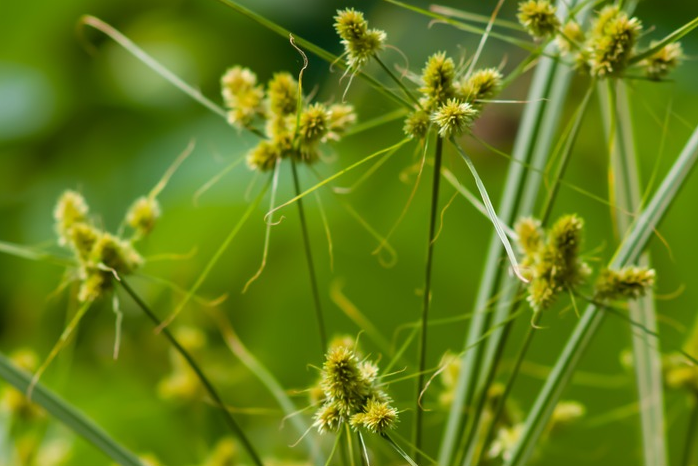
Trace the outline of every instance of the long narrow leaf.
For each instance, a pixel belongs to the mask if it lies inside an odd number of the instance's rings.
[[[33,392],[32,401],[40,406],[55,418],[63,423],[77,434],[81,436],[94,445],[114,461],[123,466],[144,466],[137,456],[118,443],[91,420],[53,392],[39,384],[35,384]],[[14,366],[6,356],[0,353],[0,377],[22,392],[26,392],[31,382],[31,376]]]

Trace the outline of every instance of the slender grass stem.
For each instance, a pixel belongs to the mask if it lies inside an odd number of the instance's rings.
[[[231,430],[238,438],[244,448],[256,466],[264,466],[259,456],[247,437],[244,432],[226,408],[221,398],[213,386],[200,367],[189,353],[177,340],[170,331],[168,327],[162,327],[162,332],[175,349],[185,360],[198,377],[201,383],[217,407],[221,410],[228,425]],[[122,277],[119,281],[120,284],[143,312],[152,320],[156,327],[161,327],[161,321],[149,307]]]
[[[421,106],[418,100],[392,71],[377,55],[374,55],[374,59],[395,83],[399,86],[402,91],[410,101],[414,102],[417,106],[421,108]]]
[[[435,151],[431,206],[429,224],[429,231],[425,269],[425,281],[419,343],[418,348],[418,377],[416,387],[416,399],[414,434],[415,455],[419,463],[419,455],[418,451],[421,447],[422,435],[422,410],[419,404],[420,395],[424,387],[424,373],[426,366],[426,355],[428,320],[431,298],[431,288],[433,253],[438,211],[438,202],[443,145],[443,138],[437,135]]]
[[[380,434],[391,446],[401,456],[407,461],[410,466],[418,466],[416,462],[386,433]]]
[[[696,439],[698,436],[698,391],[694,391],[692,396],[693,400],[693,407],[690,414],[689,423],[687,428],[686,439],[684,445],[683,456],[680,465],[683,466],[691,466],[692,462],[691,461],[694,448],[696,444]]]
[[[316,317],[319,333],[321,349],[323,356],[327,348],[327,339],[325,326],[314,265],[303,204],[303,200],[299,197],[297,202],[306,258],[308,269],[311,288],[316,313]],[[291,165],[296,196],[301,196],[300,184],[295,160],[291,159]]]

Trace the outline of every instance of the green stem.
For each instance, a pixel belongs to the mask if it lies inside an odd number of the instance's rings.
[[[426,355],[428,316],[430,307],[433,252],[437,221],[439,188],[443,147],[443,138],[437,135],[437,143],[436,141],[432,189],[432,193],[426,263],[425,268],[425,285],[423,293],[423,302],[419,344],[418,349],[418,377],[416,387],[416,405],[415,409],[416,415],[414,429],[415,456],[419,462],[419,451],[422,439],[422,410],[419,404],[420,396],[424,386],[424,374],[426,366]]]
[[[691,459],[694,447],[696,444],[696,439],[698,436],[698,390],[693,393],[693,408],[692,408],[687,429],[686,439],[685,441],[681,466],[691,466]]]
[[[418,466],[416,462],[386,433],[382,433],[381,436],[383,438],[390,444],[395,451],[407,461],[410,466]]]
[[[241,428],[227,409],[221,398],[202,370],[189,353],[177,340],[170,331],[168,327],[162,327],[162,332],[175,349],[185,360],[198,377],[201,383],[213,401],[216,407],[220,408],[228,425],[232,431],[238,438],[256,466],[264,466],[259,456]],[[145,314],[150,318],[157,327],[161,326],[160,320],[140,297],[122,277],[119,282],[124,289]]]
[[[400,88],[410,101],[414,102],[417,106],[421,108],[421,106],[418,100],[406,87],[402,82],[385,64],[377,55],[373,55],[375,60],[388,75]]]
[[[504,390],[494,409],[492,418],[486,434],[484,437],[483,452],[494,438],[496,431],[497,422],[501,416],[506,405],[506,401],[514,385],[515,381],[519,374],[520,368],[524,360],[533,338],[542,315],[542,312],[536,312],[520,349],[513,367],[505,386]]]
[[[323,356],[327,348],[327,338],[319,293],[312,255],[302,198],[298,197],[297,201],[304,245],[306,260],[308,267],[309,276],[316,314],[316,318],[318,326],[321,346],[321,352]],[[295,160],[291,157],[291,164],[296,196],[301,196],[300,184]]]

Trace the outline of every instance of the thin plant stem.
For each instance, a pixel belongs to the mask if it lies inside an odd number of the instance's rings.
[[[691,466],[691,460],[693,451],[696,444],[696,439],[698,436],[698,391],[694,391],[692,394],[693,402],[693,407],[690,414],[689,423],[687,428],[686,439],[684,445],[683,456],[680,465],[683,466]]]
[[[418,100],[406,87],[402,82],[378,56],[374,55],[375,60],[388,75],[400,88],[410,101],[414,102],[419,108],[422,108]]]
[[[505,408],[507,399],[513,388],[515,381],[519,375],[521,366],[524,361],[532,340],[542,316],[542,312],[538,312],[534,314],[533,319],[519,350],[515,361],[502,393],[498,401],[493,410],[493,414],[491,419],[490,424],[484,437],[483,450],[493,440],[496,430],[497,422],[501,416]]]
[[[217,407],[221,410],[228,425],[231,430],[238,438],[244,448],[256,466],[265,466],[244,432],[226,408],[226,406],[213,386],[200,367],[189,353],[178,341],[170,331],[168,327],[162,327],[160,320],[149,307],[122,277],[119,281],[120,284],[143,312],[152,320],[156,327],[162,328],[161,333],[165,336],[175,349],[185,360],[198,377],[201,383]]]
[[[424,387],[424,380],[426,364],[426,356],[428,317],[430,307],[433,252],[438,210],[438,201],[443,145],[443,138],[437,135],[435,151],[431,206],[429,224],[429,231],[425,269],[425,286],[423,292],[423,302],[418,353],[418,375],[416,387],[416,400],[414,434],[415,455],[419,461],[419,455],[418,451],[421,447],[422,435],[422,410],[419,404],[420,395]]]
[[[318,327],[321,347],[321,352],[323,356],[327,348],[327,339],[324,320],[319,293],[309,237],[303,204],[303,200],[299,197],[297,201],[303,239],[305,253],[309,276],[316,314],[316,319]],[[295,160],[291,157],[291,165],[296,196],[301,196],[300,184]]]

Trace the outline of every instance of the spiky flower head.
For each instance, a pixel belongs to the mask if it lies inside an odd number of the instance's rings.
[[[496,95],[501,88],[502,82],[502,74],[495,68],[486,68],[474,71],[469,77],[462,80],[458,86],[458,93],[461,98],[467,102],[474,104],[478,101],[490,99]]]
[[[262,87],[257,84],[257,76],[248,68],[237,66],[228,69],[221,79],[222,91],[225,106],[229,109],[228,116],[228,122],[232,125],[242,129],[250,124],[254,117],[263,113],[263,107],[264,91]]]
[[[160,206],[156,198],[149,196],[142,196],[133,203],[126,215],[126,223],[136,231],[138,236],[144,236],[150,233],[161,214]]]
[[[586,264],[579,259],[580,248],[582,240],[583,220],[576,215],[565,215],[554,223],[548,234],[548,240],[544,254],[548,255],[546,259],[552,261],[553,267],[551,278],[558,287],[573,288],[583,282],[591,271]]]
[[[267,85],[267,98],[270,112],[276,116],[285,116],[295,114],[297,110],[298,98],[298,84],[294,77],[289,72],[279,72],[274,74],[272,78]]]
[[[544,241],[544,234],[541,228],[541,222],[537,219],[529,217],[519,219],[515,225],[515,231],[518,236],[518,244],[521,251],[525,254],[527,258],[531,258],[540,251]]]
[[[452,59],[446,56],[446,52],[438,52],[430,56],[422,72],[422,86],[420,89],[424,96],[423,102],[426,110],[433,110],[455,96],[455,89],[454,85],[455,73],[455,65]]]
[[[93,248],[101,233],[99,230],[90,224],[86,223],[76,223],[70,230],[68,236],[68,243],[76,254],[81,262],[88,259]]]
[[[262,171],[267,171],[272,169],[281,157],[277,145],[267,140],[262,140],[253,148],[249,151],[246,158],[247,164],[250,168]]]
[[[325,139],[338,141],[356,121],[356,114],[352,105],[344,104],[334,104],[329,107],[329,130]]]
[[[585,34],[580,25],[575,20],[568,20],[562,28],[560,32],[556,37],[556,42],[559,50],[562,55],[566,55],[575,49],[581,49],[585,41]]]
[[[376,29],[368,29],[368,23],[364,18],[363,13],[355,10],[351,7],[343,10],[338,10],[335,19],[334,27],[341,39],[341,42],[345,49],[347,56],[347,62],[350,69],[357,71],[365,65],[376,53],[382,49],[387,36],[384,31]]]
[[[381,401],[371,398],[366,404],[364,412],[358,413],[352,416],[350,423],[355,429],[364,428],[373,433],[381,434],[389,430],[394,428],[398,418],[398,413],[396,409],[391,406],[388,401]]]
[[[618,6],[612,5],[606,7],[601,11],[592,28],[592,32],[586,46],[588,56],[590,73],[598,77],[617,76],[624,71],[635,46],[642,28],[640,21],[636,18],[629,18],[626,13],[620,10]]]
[[[656,274],[654,270],[646,267],[628,266],[618,270],[604,269],[598,276],[595,286],[595,298],[601,301],[609,301],[619,299],[636,299],[645,295],[648,290],[654,285]]]
[[[679,65],[684,56],[682,47],[679,42],[675,42],[666,45],[649,57],[641,61],[640,64],[645,70],[646,75],[651,79],[658,80],[666,76]],[[656,43],[652,42],[649,47],[653,47]]]
[[[448,139],[454,136],[459,136],[471,126],[479,112],[469,103],[459,101],[458,99],[452,98],[447,101],[442,105],[432,114],[431,119],[437,126],[439,134],[443,138]]]
[[[429,113],[422,110],[416,110],[409,114],[404,123],[403,130],[406,135],[413,139],[421,139],[425,137],[431,122]]]
[[[551,4],[549,0],[527,0],[519,4],[519,12],[517,16],[520,23],[527,31],[530,35],[536,39],[544,39],[554,34],[560,26],[560,22],[556,15],[556,7]]]
[[[332,401],[341,415],[346,418],[358,411],[370,394],[371,384],[363,375],[357,358],[353,351],[346,347],[340,346],[330,350],[323,366],[323,375],[321,384],[328,400]]]
[[[75,191],[67,190],[60,197],[54,209],[53,215],[56,223],[56,230],[58,234],[58,241],[60,245],[65,245],[69,243],[69,234],[72,227],[77,223],[81,223],[86,221],[89,208],[83,196],[79,193]]]

